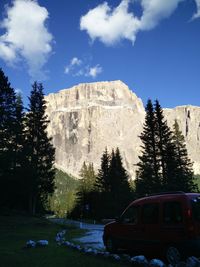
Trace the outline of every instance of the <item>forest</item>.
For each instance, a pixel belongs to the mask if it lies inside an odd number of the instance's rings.
[[[44,89],[42,83],[34,82],[30,94],[28,107],[24,107],[21,95],[16,93],[9,83],[8,77],[0,69],[0,209],[6,211],[19,210],[33,215],[37,214],[52,213],[59,217],[85,218],[90,219],[114,218],[120,214],[130,201],[143,196],[160,192],[173,191],[198,192],[199,175],[194,175],[191,161],[188,156],[184,138],[180,130],[177,120],[174,121],[173,129],[170,129],[164,117],[162,107],[157,99],[154,103],[149,99],[146,105],[146,114],[142,132],[140,138],[142,142],[141,153],[138,159],[136,178],[133,182],[124,166],[120,148],[116,147],[110,150],[106,147],[102,154],[98,170],[94,170],[93,162],[84,162],[78,179],[55,169],[55,149],[52,144],[52,137],[48,137],[47,128],[49,121],[45,113],[46,107],[44,96]]]

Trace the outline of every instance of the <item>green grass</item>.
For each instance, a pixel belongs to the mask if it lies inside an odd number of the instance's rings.
[[[53,224],[45,219],[25,217],[26,216],[0,216],[0,267],[68,267],[66,266],[73,267],[112,267],[127,266],[120,263],[116,263],[110,260],[102,258],[99,256],[86,255],[82,252],[77,251],[63,246],[58,246],[55,241],[55,237],[56,233],[63,229],[63,226]],[[25,248],[25,244],[29,239],[36,240],[45,239],[49,241],[49,245],[47,247]],[[71,227],[65,229],[67,229],[66,239],[69,240],[80,235],[82,230]]]

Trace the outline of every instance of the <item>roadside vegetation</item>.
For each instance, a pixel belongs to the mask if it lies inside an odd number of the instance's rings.
[[[49,200],[47,208],[51,210],[57,217],[67,217],[71,213],[74,208],[76,204],[77,199],[76,195],[77,189],[80,183],[80,180],[71,176],[66,173],[62,171],[57,169],[55,175],[55,189],[54,193],[50,196],[49,195]]]
[[[124,266],[110,260],[85,254],[66,247],[57,245],[55,241],[55,237],[58,232],[64,228],[67,230],[66,235],[66,239],[70,241],[70,240],[83,234],[83,230],[70,226],[66,226],[54,224],[45,219],[22,216],[0,216],[0,266],[13,267],[42,267],[46,266],[51,267],[64,267],[68,266],[79,267],[94,267],[113,267]],[[49,241],[49,245],[45,247],[25,248],[26,242],[31,239],[36,241],[44,239]]]

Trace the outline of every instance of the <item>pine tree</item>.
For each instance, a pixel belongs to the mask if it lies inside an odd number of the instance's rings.
[[[191,163],[186,158],[184,147],[182,145],[182,151],[185,157],[180,159],[180,153],[178,152],[180,148],[180,143],[183,137],[182,138],[176,124],[176,130],[174,135],[168,126],[163,114],[163,111],[157,99],[154,108],[150,100],[148,101],[146,109],[146,115],[144,129],[140,137],[142,142],[142,154],[139,158],[138,169],[136,180],[136,191],[138,195],[142,195],[165,191],[186,190],[183,188],[192,189],[194,185],[190,177],[194,177],[191,171]],[[181,166],[183,160],[185,163],[185,171],[188,175],[184,175],[183,171],[180,166]],[[186,181],[190,181],[190,185],[184,185]]]
[[[155,192],[158,192],[161,185],[161,179],[159,171],[158,149],[157,144],[157,140],[156,135],[157,127],[153,104],[151,100],[149,99],[146,106],[146,111],[145,122],[143,127],[143,131],[140,136],[142,142],[141,151],[141,156],[139,156],[138,168],[136,180],[135,182],[136,192],[138,196],[141,196]]]
[[[157,126],[157,131],[156,133],[157,137],[158,153],[160,164],[160,171],[162,179],[162,184],[163,184],[162,188],[160,188],[161,191],[170,190],[169,185],[173,182],[173,178],[177,172],[177,168],[175,152],[175,147],[173,141],[173,137],[172,132],[168,125],[167,126],[167,122],[164,117],[162,108],[161,107],[158,100],[156,100],[155,105],[155,114]]]
[[[34,214],[41,204],[46,201],[49,194],[53,193],[54,189],[54,179],[55,171],[54,166],[55,150],[51,142],[51,138],[48,137],[47,132],[47,127],[49,122],[45,113],[46,108],[42,84],[35,82],[32,87],[31,94],[29,100],[30,100],[29,107],[26,120],[26,140],[27,138],[26,146],[27,168],[26,167],[27,175],[27,187],[29,198],[29,209],[32,214]]]
[[[24,166],[26,166],[25,153],[24,149],[25,145],[25,116],[23,104],[21,94],[17,94],[16,96],[15,111],[15,121],[14,125],[15,129],[13,143],[14,141],[13,153],[14,157],[13,166],[13,177],[11,194],[13,199],[13,204],[12,206],[16,209],[23,209],[23,210],[27,209],[26,204],[25,206],[26,200],[25,196],[26,188],[24,187],[25,183],[25,179],[26,179],[24,171]]]
[[[0,205],[9,205],[10,189],[12,185],[13,174],[14,164],[14,150],[15,144],[14,146],[15,123],[16,119],[15,114],[15,100],[16,98],[15,93],[3,71],[0,68]]]
[[[77,204],[77,209],[79,209],[82,216],[83,217],[89,217],[91,214],[92,207],[93,205],[93,201],[92,196],[93,198],[93,193],[96,177],[93,165],[94,164],[90,163],[88,165],[84,162],[82,167],[80,171],[80,175],[81,179],[80,178],[80,183],[77,194],[77,199],[78,197]]]
[[[89,163],[88,168],[88,189],[90,192],[94,189],[96,178],[96,176],[93,163]]]
[[[112,150],[110,163],[109,172],[109,176],[111,191],[113,194],[114,192],[117,194],[121,192],[122,190],[123,194],[125,191],[129,191],[128,175],[127,172],[123,166],[122,159],[119,149],[118,147],[116,150],[117,151]]]
[[[88,168],[85,162],[85,160],[83,164],[83,165],[80,171],[80,177],[81,177],[80,181],[80,185],[79,187],[81,192],[85,192],[83,193],[87,192],[87,178]]]
[[[25,143],[25,116],[23,104],[22,99],[21,93],[16,95],[16,99],[15,114],[16,118],[14,126],[15,126],[14,142],[15,146],[14,153],[15,157],[14,162],[14,166],[15,172],[22,168],[23,162],[23,150]]]
[[[173,127],[173,139],[175,148],[176,156],[177,171],[175,177],[174,176],[174,181],[171,185],[171,187],[175,190],[181,190],[187,192],[189,192],[198,191],[198,187],[195,183],[194,175],[192,167],[192,163],[188,157],[187,149],[186,146],[184,138],[179,128],[179,126],[177,120],[175,120]]]
[[[109,172],[110,162],[110,156],[109,156],[107,148],[106,147],[101,158],[101,168],[99,169],[96,181],[95,186],[99,192],[110,192]]]
[[[117,147],[116,151],[112,150],[110,164],[109,170],[109,174],[110,188],[111,188],[110,193],[110,198],[112,210],[114,216],[118,216],[126,206],[128,203],[130,199],[130,188],[129,184],[128,179],[129,178],[127,172],[123,166],[122,159],[119,149]]]
[[[81,190],[87,193],[87,192],[91,192],[93,190],[96,177],[93,165],[94,164],[90,163],[88,165],[84,162],[82,167],[80,171],[80,178],[81,176],[80,184]]]

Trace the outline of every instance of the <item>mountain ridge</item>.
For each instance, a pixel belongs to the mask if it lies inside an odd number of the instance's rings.
[[[118,146],[122,154],[124,165],[131,177],[135,177],[136,164],[138,160],[141,142],[139,136],[142,130],[145,116],[145,109],[142,101],[126,84],[119,80],[115,81],[109,81],[89,83],[82,83],[69,88],[60,90],[56,93],[52,93],[45,97],[47,104],[47,108],[46,112],[50,121],[48,132],[53,139],[53,143],[56,148],[56,166],[61,169],[79,177],[79,172],[82,166],[83,162],[93,162],[96,170],[99,168],[101,156],[106,146],[110,150]],[[195,173],[200,173],[200,160],[198,156],[200,151],[200,115],[200,107],[196,107],[191,105],[185,105],[172,108],[163,108],[165,116],[168,122],[171,128],[173,123],[176,118],[185,137],[189,155],[194,163],[194,169]]]

